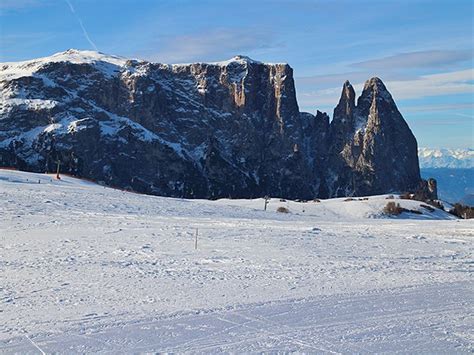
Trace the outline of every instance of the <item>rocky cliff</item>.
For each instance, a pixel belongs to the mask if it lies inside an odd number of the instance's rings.
[[[334,111],[333,119],[330,126],[327,180],[329,193],[332,196],[362,195],[379,194],[392,190],[398,191],[414,189],[420,179],[416,139],[400,113],[391,95],[379,78],[372,78],[365,83],[362,93],[355,105],[355,93],[353,87],[347,80],[344,84],[340,100]]]
[[[369,80],[356,106],[354,91],[349,83],[344,84],[342,97],[330,125],[328,115],[318,111],[316,115],[299,112],[291,66],[284,64],[264,64],[243,56],[238,56],[226,62],[170,65],[123,59],[94,52],[70,50],[50,57],[24,62],[0,64],[0,165],[39,172],[54,171],[57,160],[61,161],[61,171],[97,180],[110,185],[158,195],[202,198],[280,196],[288,198],[305,198],[369,194],[406,190],[420,181],[416,141],[380,79]]]

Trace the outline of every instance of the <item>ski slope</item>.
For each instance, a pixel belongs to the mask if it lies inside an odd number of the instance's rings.
[[[264,212],[264,200],[188,200],[147,196],[104,187],[65,176],[59,181],[48,175],[0,170],[0,353],[169,352],[254,352],[367,353],[378,352],[443,353],[470,353],[474,350],[473,283],[472,277],[474,222],[456,219],[440,209],[430,213],[416,201],[397,200],[404,208],[421,210],[422,214],[405,213],[395,218],[388,218],[381,212],[387,201],[386,196],[371,197],[367,200],[346,201],[339,199],[303,203],[273,198]],[[287,207],[291,213],[277,213],[277,207]]]

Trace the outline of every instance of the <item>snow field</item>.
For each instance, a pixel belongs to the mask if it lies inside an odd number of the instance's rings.
[[[264,212],[264,200],[189,200],[146,196],[103,187],[65,176],[59,182],[49,175],[0,170],[0,352],[68,352],[231,351],[290,351],[338,353],[397,351],[414,352],[468,352],[473,350],[472,273],[473,221],[457,220],[439,210],[432,213],[424,209],[422,215],[404,214],[396,218],[385,218],[381,214],[387,196],[371,197],[367,200],[347,201],[340,199],[302,203],[272,199]],[[396,199],[402,207],[419,210],[419,202]],[[278,206],[288,207],[290,214],[276,213]],[[198,232],[198,249],[194,249],[196,228]]]

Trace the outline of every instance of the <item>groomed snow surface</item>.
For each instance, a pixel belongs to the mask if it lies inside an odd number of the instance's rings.
[[[387,202],[386,195],[352,202],[341,199],[303,203],[271,200],[267,210],[263,212],[263,200],[230,200],[208,201],[153,197],[107,188],[65,176],[59,181],[48,175],[0,170],[0,353],[91,353],[190,352],[205,353],[230,352],[379,353],[472,353],[474,346],[473,278],[473,221],[455,219],[440,210],[431,213],[415,201],[397,200],[403,207],[424,211],[422,215],[404,213],[396,218],[385,218],[380,211]],[[287,207],[291,213],[277,213],[277,207]],[[198,232],[197,251],[195,247],[196,228]]]

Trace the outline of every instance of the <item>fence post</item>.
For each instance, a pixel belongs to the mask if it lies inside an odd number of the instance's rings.
[[[60,174],[59,176],[60,166],[60,160],[58,160],[57,163],[57,170],[56,179],[59,180],[60,180]]]
[[[198,228],[196,228],[195,239],[195,250],[197,250],[198,236]]]

